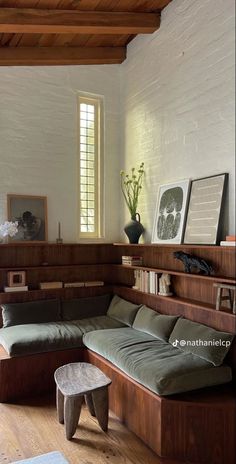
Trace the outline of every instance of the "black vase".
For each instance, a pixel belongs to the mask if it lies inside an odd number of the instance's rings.
[[[133,244],[137,244],[139,240],[140,237],[144,231],[144,227],[143,226],[140,222],[140,217],[139,213],[136,213],[135,215],[131,217],[131,219],[128,224],[124,227],[124,231],[128,237],[129,241],[129,243]]]

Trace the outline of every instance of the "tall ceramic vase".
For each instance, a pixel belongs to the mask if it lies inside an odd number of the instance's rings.
[[[140,217],[139,213],[136,213],[135,215],[131,217],[131,219],[128,224],[124,227],[124,230],[129,240],[129,243],[133,244],[137,244],[139,240],[140,237],[144,231],[144,227],[143,226],[140,222]]]

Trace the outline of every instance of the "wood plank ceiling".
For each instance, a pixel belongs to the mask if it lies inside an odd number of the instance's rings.
[[[115,1],[105,0],[0,0],[0,65],[62,65],[95,64],[114,64],[123,62],[126,57],[126,46],[138,33],[147,34],[154,33],[160,26],[161,11],[172,0],[121,0]]]

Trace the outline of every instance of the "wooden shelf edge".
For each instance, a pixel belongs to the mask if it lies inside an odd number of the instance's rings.
[[[181,276],[189,278],[195,278],[203,280],[208,280],[214,282],[221,282],[233,284],[236,284],[236,280],[232,278],[228,277],[209,275],[211,276],[204,275],[202,274],[186,273],[182,271],[176,271],[168,269],[164,269],[156,268],[141,266],[133,266],[121,264],[112,264],[112,266],[121,268],[134,270],[138,269],[150,272],[151,271],[153,271],[158,274],[165,273],[172,275]]]
[[[121,289],[125,289],[132,292],[145,296],[152,297],[152,298],[162,300],[175,302],[184,306],[190,306],[196,308],[198,308],[202,310],[207,311],[213,314],[218,313],[223,314],[227,317],[230,317],[234,319],[236,324],[236,315],[233,314],[228,308],[224,308],[219,311],[217,311],[213,305],[207,303],[203,303],[199,301],[186,298],[182,298],[177,296],[163,296],[149,293],[134,289],[132,287],[121,285],[114,285],[113,288],[114,291]],[[236,330],[236,325],[235,328]]]
[[[11,267],[2,267],[0,268],[0,272],[16,271],[23,270],[47,270],[64,269],[69,268],[73,269],[77,267],[86,267],[86,268],[91,266],[96,267],[100,267],[109,266],[113,264],[111,263],[93,263],[85,264],[87,263],[82,263],[80,264],[72,264],[66,265],[68,264],[58,265],[46,265],[31,266]]]
[[[147,247],[164,248],[162,247],[171,248],[180,248],[193,249],[191,248],[198,249],[212,249],[223,250],[225,251],[226,249],[232,251],[234,250],[236,253],[236,247],[234,246],[229,246],[209,245],[203,245],[195,244],[197,245],[191,244],[166,244],[146,243],[135,244],[125,243],[116,243],[116,242],[112,244],[116,247],[141,247],[139,248],[145,247],[149,248]]]

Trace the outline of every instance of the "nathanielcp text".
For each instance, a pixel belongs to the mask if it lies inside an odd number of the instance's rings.
[[[204,340],[200,339],[192,340],[177,340],[177,339],[171,344],[175,347],[179,347],[178,346],[182,347],[189,346],[224,346],[229,347],[230,345],[230,341],[222,340],[214,340],[216,339],[210,340]]]

